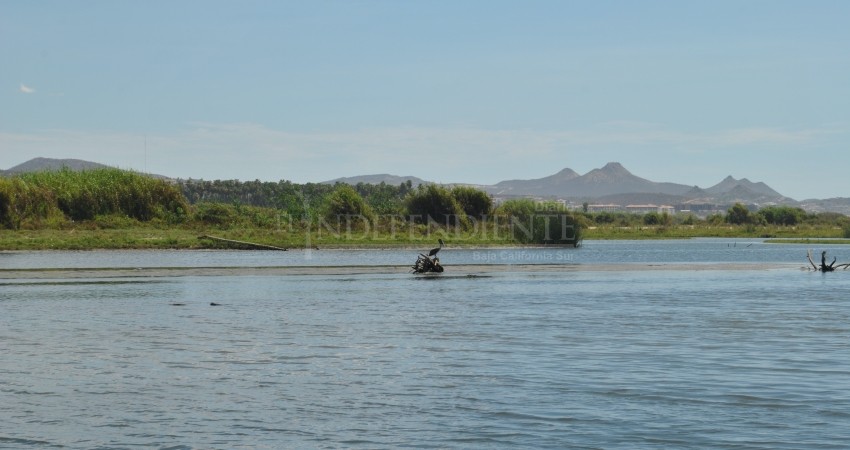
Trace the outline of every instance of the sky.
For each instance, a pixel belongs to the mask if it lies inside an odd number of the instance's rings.
[[[54,1],[0,0],[0,168],[7,169],[35,157],[83,159],[123,168],[182,178],[317,182],[348,176],[387,173],[445,183],[494,184],[502,180],[541,178],[568,167],[582,174],[616,160],[636,175],[652,180],[710,187],[728,175],[763,182],[795,200],[850,196],[850,1],[723,0],[689,1],[503,1],[499,0],[357,1]]]

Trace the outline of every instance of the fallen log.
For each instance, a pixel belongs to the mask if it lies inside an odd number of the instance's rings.
[[[263,244],[228,239],[207,235],[203,235],[198,237],[198,239],[207,239],[228,244],[232,246],[237,246],[245,248],[245,247],[253,249],[262,250],[266,250],[287,251],[286,248],[279,247]]]

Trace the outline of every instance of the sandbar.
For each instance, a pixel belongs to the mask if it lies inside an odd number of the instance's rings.
[[[0,280],[77,279],[191,277],[216,276],[301,276],[309,275],[326,276],[369,274],[409,274],[413,277],[410,266],[384,265],[351,265],[349,266],[280,266],[258,267],[161,267],[139,268],[80,268],[0,269]],[[621,263],[617,264],[474,264],[446,266],[446,270],[442,275],[481,275],[516,272],[554,273],[575,272],[657,271],[775,270],[780,269],[793,269],[806,270],[806,266],[790,263],[761,264],[753,263]]]

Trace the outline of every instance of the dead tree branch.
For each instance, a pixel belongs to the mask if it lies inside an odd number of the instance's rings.
[[[412,268],[412,272],[417,274],[426,273],[441,273],[444,271],[444,267],[440,264],[439,259],[435,256],[432,258],[423,254],[419,254],[419,256],[417,260]]]
[[[815,263],[812,258],[812,253],[810,249],[807,252],[807,258],[814,271],[827,272],[831,272],[837,269],[847,270],[848,267],[850,267],[850,263],[836,265],[837,259],[835,256],[833,260],[830,264],[826,264],[826,251],[823,251],[821,257],[821,263],[818,267]]]

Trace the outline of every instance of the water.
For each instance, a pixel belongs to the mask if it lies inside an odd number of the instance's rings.
[[[447,266],[457,258],[471,263],[628,264],[609,270],[484,271],[473,277],[448,273],[436,279],[393,273],[346,275],[112,277],[0,280],[0,448],[555,448],[823,448],[848,448],[850,437],[850,272],[820,273],[803,271],[805,248],[708,240],[660,244],[591,242],[580,250],[466,250],[441,253]],[[291,265],[337,265],[348,258],[363,264],[408,264],[416,257],[408,251],[362,252],[317,251],[309,259],[301,252],[63,252],[2,254],[0,267],[158,267],[281,266],[285,255]],[[681,270],[681,262],[700,264],[724,262],[754,262],[752,269]],[[850,261],[850,247],[828,247],[840,261]],[[644,261],[671,265],[659,270],[634,270]]]
[[[805,254],[813,245],[772,244],[760,239],[706,239],[643,241],[585,241],[580,249],[546,248],[512,248],[478,249],[446,248],[439,255],[445,265],[461,264],[593,264],[650,263],[790,263],[806,265]],[[116,251],[112,250],[98,251],[0,252],[0,269],[89,268],[221,267],[353,266],[392,265],[412,265],[418,251],[425,251],[429,249],[399,250],[314,250],[297,248],[287,252],[267,251]],[[815,250],[826,250],[841,261],[850,262],[850,245],[818,245]]]

